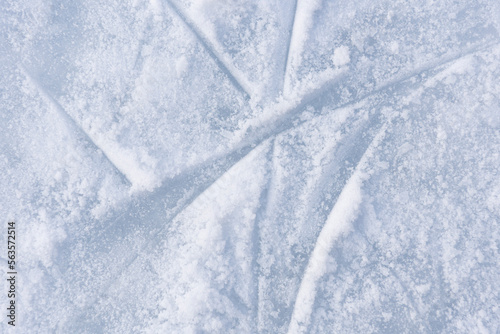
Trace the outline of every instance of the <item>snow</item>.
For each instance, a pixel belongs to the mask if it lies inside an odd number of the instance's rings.
[[[349,48],[346,46],[340,46],[334,50],[334,53],[332,57],[332,61],[335,66],[340,67],[345,65],[349,63],[350,59],[349,52]]]
[[[4,221],[17,221],[17,331],[24,333],[206,333],[407,333],[494,333],[499,329],[500,271],[499,255],[500,191],[500,5],[495,0],[389,1],[246,1],[170,0],[104,2],[96,1],[3,1],[0,5],[0,206]],[[0,302],[7,306],[7,282],[3,281]],[[0,333],[13,331],[3,316]],[[5,274],[7,270],[7,250],[0,254]],[[6,226],[1,238],[6,245]]]

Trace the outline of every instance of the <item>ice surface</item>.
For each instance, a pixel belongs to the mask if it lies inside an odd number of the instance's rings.
[[[4,1],[0,2],[0,208],[4,221],[17,221],[18,266],[17,331],[24,333],[479,333],[496,333],[500,328],[500,5],[496,0],[260,1],[165,0],[138,1]],[[0,332],[11,330],[3,315]],[[0,256],[6,273],[6,249]],[[7,304],[5,279],[1,300]],[[6,245],[6,226],[1,238]]]

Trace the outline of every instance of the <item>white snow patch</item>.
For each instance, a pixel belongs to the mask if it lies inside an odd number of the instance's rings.
[[[332,61],[335,66],[340,67],[345,65],[349,63],[350,61],[350,51],[348,47],[346,46],[340,46],[334,50],[334,53],[332,57]]]
[[[392,54],[398,54],[399,52],[399,43],[396,41],[392,41],[389,46],[389,48]]]
[[[176,62],[176,67],[175,65],[176,73],[178,78],[182,77],[182,76],[187,70],[188,66],[188,62],[185,56],[181,56]]]
[[[46,267],[52,266],[52,260],[56,254],[56,244],[62,241],[66,238],[66,232],[60,227],[55,228],[50,226],[47,222],[32,222],[24,237],[24,243],[30,246],[22,248],[25,258],[34,261],[39,261]],[[45,220],[45,209],[40,209],[39,216],[41,220]]]
[[[154,15],[154,19],[157,23],[158,22],[161,20],[163,8],[161,2],[158,0],[150,0],[150,8]]]

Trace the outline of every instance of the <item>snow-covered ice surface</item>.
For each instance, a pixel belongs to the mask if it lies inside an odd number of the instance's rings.
[[[182,0],[120,1],[3,0],[0,4],[0,211],[5,227],[0,240],[6,245],[7,220],[17,221],[18,270],[16,331],[29,333],[497,333],[500,328],[500,4],[495,0],[359,0],[238,1]],[[2,279],[1,306],[6,306],[7,281]],[[7,272],[6,247],[0,254],[3,272]],[[1,316],[0,332],[9,332],[6,316]]]

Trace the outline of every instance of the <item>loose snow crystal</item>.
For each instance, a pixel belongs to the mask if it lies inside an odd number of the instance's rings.
[[[340,46],[334,50],[334,53],[332,57],[332,61],[334,65],[338,67],[343,66],[349,63],[350,59],[349,52],[349,48],[346,46]]]

